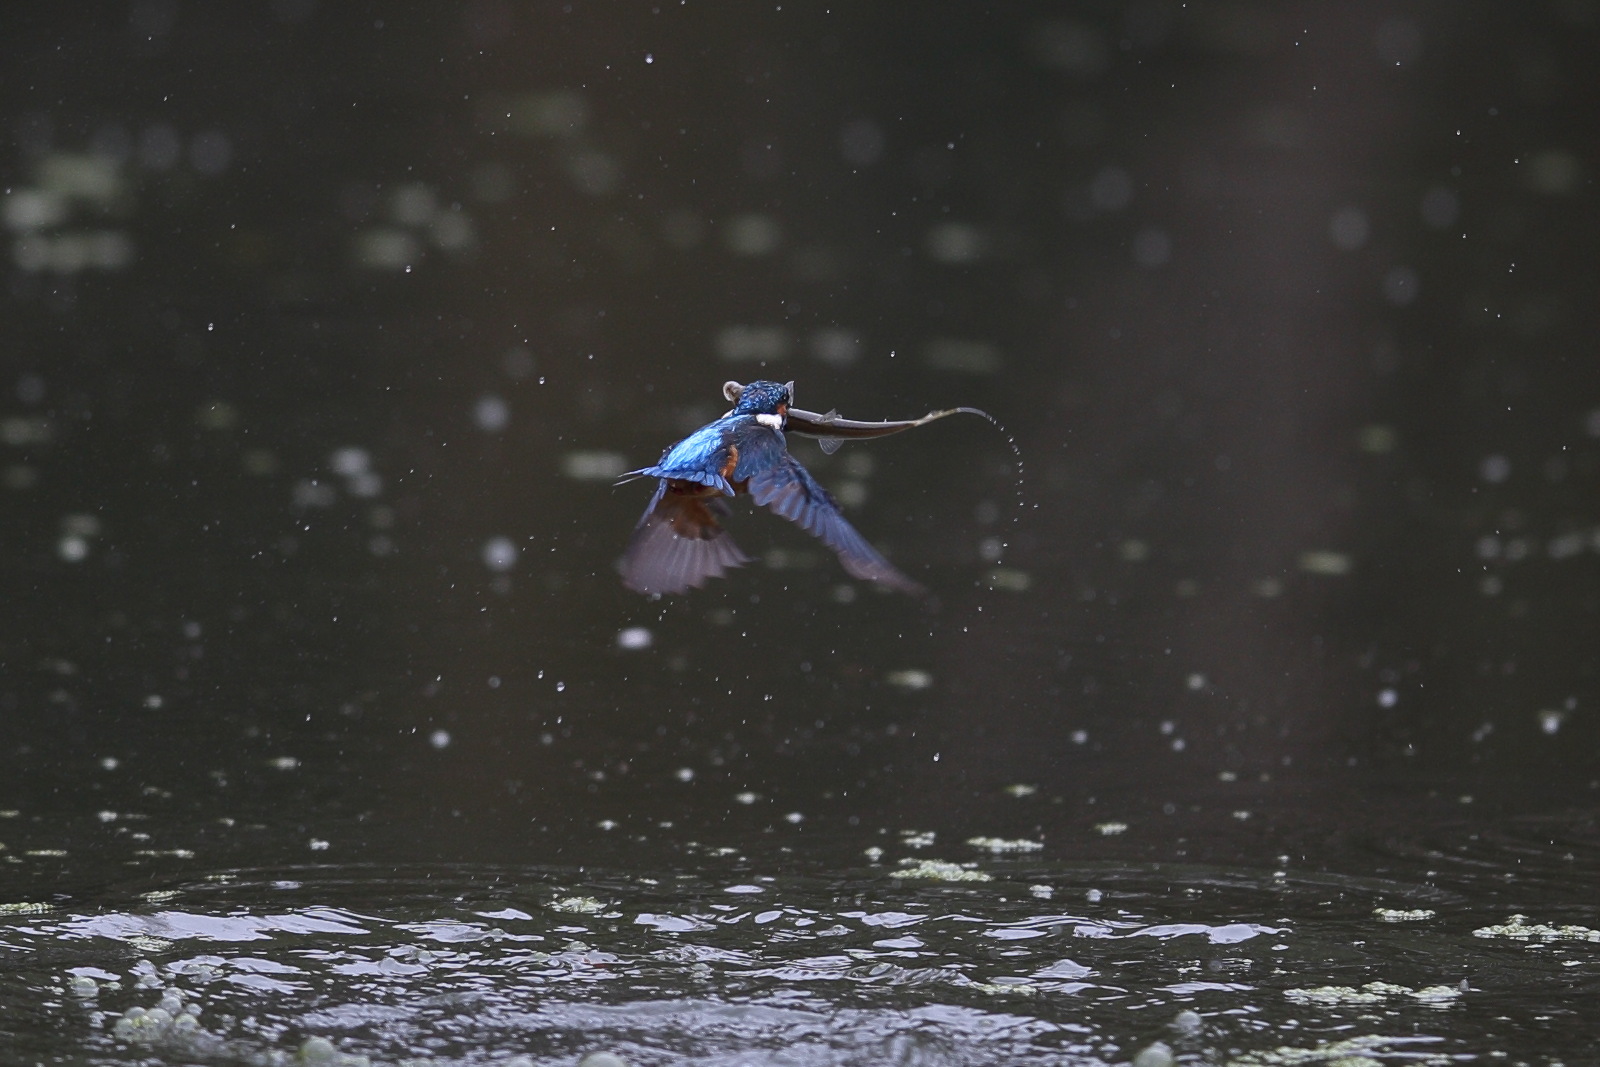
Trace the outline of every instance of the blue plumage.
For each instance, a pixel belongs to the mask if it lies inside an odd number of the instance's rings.
[[[750,560],[734,544],[718,520],[729,512],[724,498],[744,494],[804,528],[835,551],[848,574],[918,595],[923,589],[895,568],[844,518],[836,501],[788,451],[783,430],[788,421],[793,384],[758,380],[743,386],[728,382],[723,393],[736,404],[730,412],[670,447],[656,464],[630,472],[623,478],[654,477],[661,481],[618,565],[626,586],[642,593],[681,593]],[[871,432],[833,432],[832,417],[801,413],[810,432],[825,439],[878,435],[918,423],[872,424]],[[839,422],[841,428],[869,425]]]
[[[696,431],[667,450],[658,463],[623,476],[647,476],[692,482],[715,489],[729,496],[738,495],[734,485],[772,467],[786,451],[786,442],[781,431],[791,387],[769,382],[756,382],[744,390],[732,412]]]

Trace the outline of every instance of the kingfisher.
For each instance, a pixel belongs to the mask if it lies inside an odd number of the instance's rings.
[[[729,515],[728,499],[743,494],[803,528],[834,550],[848,575],[912,595],[924,594],[923,588],[892,565],[845,518],[835,498],[788,452],[785,431],[817,438],[825,452],[834,452],[845,440],[885,436],[961,412],[988,416],[976,408],[954,408],[932,412],[918,419],[882,422],[844,420],[834,411],[820,414],[792,407],[794,384],[760,380],[744,384],[730,381],[723,385],[723,396],[734,405],[730,411],[668,448],[656,464],[625,473],[617,484],[645,477],[658,478],[658,486],[617,566],[626,587],[645,594],[678,594],[751,560],[736,546],[719,521]]]

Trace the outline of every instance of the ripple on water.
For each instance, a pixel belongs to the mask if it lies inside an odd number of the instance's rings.
[[[137,1047],[162,1058],[291,1063],[308,1037],[330,1042],[328,1050],[390,1063],[425,1055],[437,1063],[479,1063],[519,1054],[569,1061],[603,1048],[631,1062],[916,1063],[1125,1063],[1161,1042],[1180,1060],[1202,1055],[1246,1062],[1312,1062],[1356,1039],[1368,1058],[1412,1056],[1421,1040],[1432,1054],[1487,1054],[1551,1008],[1495,1000],[1539,988],[1548,1000],[1600,975],[1587,940],[1495,937],[1478,932],[1508,920],[1426,886],[1320,874],[1172,866],[993,863],[990,882],[933,882],[866,873],[848,878],[793,878],[746,868],[638,877],[614,872],[443,868],[384,876],[351,869],[231,873],[230,879],[169,887],[158,899],[121,909],[0,915],[0,950],[38,964],[4,978],[3,1027],[31,1018],[74,1029],[96,1055],[123,1059]]]

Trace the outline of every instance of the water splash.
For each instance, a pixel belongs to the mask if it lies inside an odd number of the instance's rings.
[[[1028,509],[1025,491],[1025,463],[1023,454],[1014,434],[997,418],[984,410],[972,407],[957,407],[953,412],[977,415],[992,424],[1003,436],[1013,456],[1015,469],[1015,507],[1012,513],[1010,527],[1014,532],[1020,529],[1022,514]],[[1010,546],[1003,540],[1000,544],[1001,551],[994,561],[997,567],[1005,562],[1004,550]]]

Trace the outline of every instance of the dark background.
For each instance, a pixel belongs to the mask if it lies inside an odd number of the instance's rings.
[[[587,851],[597,819],[674,819],[751,834],[791,809],[823,828],[892,817],[938,826],[995,818],[1008,784],[1039,787],[1023,821],[1050,828],[1178,806],[1208,825],[1182,847],[1218,856],[1275,855],[1289,840],[1313,865],[1361,866],[1325,842],[1356,828],[1494,813],[1590,810],[1595,782],[1600,375],[1596,369],[1596,3],[881,5],[196,3],[10,4],[0,19],[4,240],[0,442],[0,804],[41,818],[90,814],[113,797],[168,797],[174,839],[213,834],[246,854],[329,835],[339,857],[548,859]],[[851,520],[940,599],[936,609],[848,585],[832,559],[771,515],[736,514],[734,535],[761,563],[685,597],[655,603],[622,591],[611,569],[648,490],[607,484],[719,410],[721,381],[793,377],[802,406],[870,420],[976,404],[1005,427],[959,418],[825,458],[808,442],[792,446],[827,485],[852,484]],[[197,828],[222,809],[285,831],[271,846]],[[507,571],[485,565],[496,537],[518,550]],[[649,649],[620,648],[619,631],[648,627]],[[1274,823],[1229,820],[1257,804]]]

